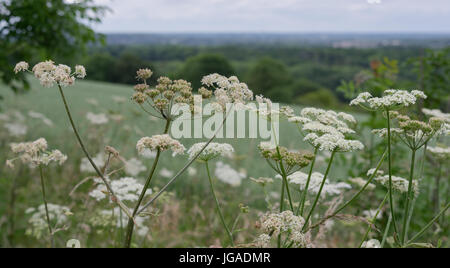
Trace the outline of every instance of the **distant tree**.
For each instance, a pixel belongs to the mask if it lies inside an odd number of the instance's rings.
[[[316,91],[307,93],[303,95],[296,98],[296,103],[298,103],[307,106],[316,106],[331,109],[338,107],[338,106],[340,102],[339,101],[333,92],[327,89],[322,88]]]
[[[92,80],[103,81],[107,81],[111,82],[114,80],[114,76],[113,72],[117,59],[112,57],[109,53],[104,52],[100,53],[95,53],[88,56],[84,64],[89,73],[88,79]]]
[[[427,107],[439,108],[449,112],[450,108],[450,48],[439,50],[426,50],[423,56],[415,58],[410,61],[413,65],[418,78],[418,85],[419,89],[425,92],[428,97],[423,104]]]
[[[219,54],[199,54],[199,55],[189,58],[178,73],[177,76],[186,80],[192,83],[193,89],[196,90],[201,86],[201,82],[202,77],[209,74],[216,73],[227,76],[235,75],[235,71],[231,64],[226,58]]]
[[[148,82],[152,84],[156,82],[158,75],[153,66],[148,62],[143,60],[138,56],[132,53],[124,53],[115,61],[114,65],[105,70],[109,70],[107,76],[109,82],[117,83],[130,84],[137,84],[136,75],[136,71],[141,68],[150,68],[154,73]]]
[[[51,58],[63,58],[67,61],[85,50],[86,44],[102,40],[102,36],[95,33],[89,24],[100,22],[103,15],[107,9],[103,6],[96,5],[93,0],[68,1],[64,0],[1,0],[0,5],[0,79],[15,91],[23,90],[30,88],[25,75],[15,75],[13,71],[14,64],[21,60],[32,61],[38,61]]]
[[[292,85],[293,96],[298,96],[302,95],[319,90],[324,88],[323,86],[306,78],[302,78],[295,80]]]
[[[276,101],[280,101],[284,100],[288,98],[292,95],[290,91],[288,95],[286,92],[292,90],[286,87],[292,83],[291,77],[286,67],[283,63],[278,61],[271,58],[265,57],[256,62],[251,68],[248,72],[246,80],[249,86],[254,92],[256,94],[262,94]]]

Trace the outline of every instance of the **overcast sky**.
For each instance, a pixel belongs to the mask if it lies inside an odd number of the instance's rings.
[[[112,12],[107,15],[102,24],[95,26],[98,31],[109,33],[114,32],[141,32],[145,33],[156,32],[443,32],[450,33],[450,0],[94,0],[98,3],[105,4],[111,8]]]

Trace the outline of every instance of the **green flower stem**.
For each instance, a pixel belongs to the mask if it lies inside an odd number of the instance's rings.
[[[97,166],[88,152],[81,138],[75,125],[66,99],[63,91],[60,85],[58,85],[58,88],[67,114],[71,125],[80,146],[85,155],[97,174],[102,180],[112,197],[112,200],[117,203],[122,210],[130,217],[132,217],[130,212],[128,208],[118,199],[113,190],[111,186]]]
[[[316,158],[318,151],[318,147],[316,147],[314,151],[314,157],[310,165],[310,168],[308,176],[306,183],[305,188],[302,193],[299,206],[296,215],[298,215],[303,216],[304,208],[306,200],[307,194],[309,187],[310,182],[313,170],[315,164]]]
[[[405,244],[407,245],[412,243],[416,240],[435,222],[447,211],[450,206],[450,203],[448,203],[429,223],[424,227],[423,227],[421,231],[420,231],[412,238]]]
[[[138,212],[141,204],[149,187],[156,169],[161,153],[161,151],[158,147],[156,156],[154,161],[149,175],[140,194],[139,198],[136,204],[132,214],[132,217],[129,218],[128,222],[126,235],[124,247],[128,249],[131,245],[134,227],[135,224],[134,219]],[[165,127],[164,134],[167,134],[170,126],[171,121],[167,119]]]
[[[277,148],[277,152],[280,158],[280,166],[281,174],[284,183],[282,184],[284,185],[283,190],[283,194],[284,192],[284,188],[286,188],[287,196],[288,194],[288,199],[291,210],[292,211],[294,211],[294,207],[293,205],[291,196],[289,188],[289,184],[287,180],[287,176],[283,163],[279,149],[278,145]],[[280,204],[280,209],[282,209],[281,205]],[[284,201],[283,199],[282,201]],[[280,212],[282,212],[281,210]]]
[[[409,211],[410,205],[410,201],[412,197],[413,182],[415,163],[415,159],[416,151],[414,148],[412,151],[411,161],[410,174],[410,175],[406,200],[406,204],[404,213],[403,217],[404,217],[403,221],[403,225],[401,237],[401,242],[403,245],[406,241],[406,234],[408,218]]]
[[[395,234],[394,235],[398,234],[398,229],[396,223],[395,213],[393,196],[392,192],[392,164],[391,143],[391,136],[390,117],[390,113],[389,109],[386,109],[387,117],[387,132],[388,152],[388,158],[389,188],[389,202],[393,225]]]
[[[282,183],[280,199],[280,214],[283,210],[284,206],[284,194],[285,190],[284,192],[285,186],[285,181],[283,178]],[[278,237],[277,243],[277,247],[280,248],[281,246],[281,234],[279,234]]]
[[[376,219],[384,206],[388,198],[388,193],[386,193],[386,194],[376,213],[372,219],[371,218],[370,223],[364,236],[362,240],[359,245],[359,248],[363,247],[362,246],[362,245],[367,238],[369,234],[372,229],[372,226],[376,220]]]
[[[392,218],[390,214],[389,215],[388,222],[387,222],[381,243],[381,248],[384,248],[385,243],[388,235],[389,233],[390,227],[392,222]]]
[[[427,141],[424,145],[422,160],[420,169],[420,173],[418,179],[419,184],[421,179],[422,181],[423,176],[426,159],[426,155],[428,144],[428,142]],[[409,213],[408,219],[406,227],[406,241],[408,238],[408,233],[410,225],[417,198],[414,195],[413,201],[410,208]]]
[[[46,197],[45,184],[44,179],[43,170],[41,165],[39,165],[40,180],[41,184],[43,199],[44,205],[45,207],[46,219],[48,227],[49,234],[50,236],[51,246],[53,249],[54,245],[54,240],[53,233],[50,220],[49,214],[47,201]]]
[[[324,177],[321,184],[318,192],[313,204],[309,213],[305,220],[305,223],[302,230],[305,231],[309,221],[314,211],[319,200],[324,186],[330,170],[334,157],[336,153],[334,150],[331,154],[331,155],[328,166],[324,175]]]
[[[226,223],[220,207],[220,204],[215,193],[215,192],[212,180],[210,173],[208,162],[206,160],[205,164],[209,181],[210,185],[211,192],[214,198],[216,204],[216,208],[220,217],[222,224],[229,238],[231,244],[234,248],[234,243],[233,236]]]
[[[315,224],[308,229],[311,229],[316,228],[325,222],[329,219],[335,216],[340,212],[343,210],[353,202],[362,194],[372,181],[374,179],[377,172],[380,168],[387,154],[387,149],[383,154],[377,165],[377,166],[374,172],[370,177],[366,183],[360,190],[358,193],[357,193],[348,201],[338,209],[330,215],[324,218],[316,224]]]

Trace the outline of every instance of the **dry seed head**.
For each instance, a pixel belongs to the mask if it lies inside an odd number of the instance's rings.
[[[151,77],[153,73],[150,69],[146,68],[147,69],[139,69],[137,72],[137,78],[141,80],[145,80],[144,81],[150,78]]]
[[[134,86],[134,90],[137,92],[141,92],[142,93],[146,91],[148,88],[149,90],[149,86],[146,84],[138,84]]]
[[[133,94],[132,99],[134,101],[139,104],[143,104],[147,99],[147,96],[144,94],[140,92],[137,92]]]

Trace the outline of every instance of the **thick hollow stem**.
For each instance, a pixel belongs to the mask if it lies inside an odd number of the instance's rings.
[[[334,150],[331,154],[331,156],[323,179],[316,197],[309,213],[305,220],[305,223],[302,230],[305,231],[309,221],[316,207],[319,200],[324,186],[328,175],[331,168],[332,163],[336,152]]]
[[[391,139],[390,118],[390,113],[389,109],[386,109],[387,117],[387,133],[388,153],[388,161],[389,191],[389,200],[390,210],[392,218],[392,221],[394,229],[395,234],[394,235],[398,234],[398,231],[396,223],[395,213],[392,186],[392,166],[391,143]]]
[[[132,217],[128,219],[127,229],[124,247],[128,249],[131,245],[132,238],[133,234],[134,226],[135,225],[134,218],[138,213],[141,204],[149,187],[155,172],[161,154],[161,150],[157,148],[157,153],[150,172],[148,177],[141,192],[139,197],[132,214]],[[166,123],[165,127],[164,134],[167,134],[170,126],[170,120],[167,120]]]
[[[420,183],[423,178],[424,171],[426,159],[426,155],[428,143],[427,141],[424,145],[423,154],[422,156],[420,169],[418,179],[418,185],[420,188]],[[411,206],[410,206],[408,218],[406,226],[406,241],[408,238],[408,234],[411,221],[415,206],[417,198],[418,197],[414,196],[413,199]],[[435,212],[437,213],[437,209]]]
[[[408,217],[409,211],[410,201],[412,197],[413,182],[415,163],[415,158],[416,150],[412,150],[411,164],[410,171],[410,175],[409,179],[408,190],[406,198],[406,204],[403,217],[404,217],[403,222],[401,238],[401,242],[403,245],[406,241],[406,234]]]
[[[231,244],[234,248],[234,243],[233,236],[226,223],[223,215],[221,209],[220,204],[215,193],[215,192],[212,180],[210,173],[208,162],[205,162],[208,178],[210,186],[210,189],[214,199],[215,200],[216,208],[220,217],[220,219],[225,230],[229,238]]]
[[[308,176],[305,187],[302,193],[299,207],[297,211],[297,215],[303,216],[304,208],[308,191],[311,178],[313,170],[315,163],[318,150],[318,147],[316,147],[314,153],[314,157],[310,165],[310,168]]]
[[[283,178],[282,180],[282,184],[280,198],[280,209],[279,207],[280,214],[283,210],[284,208],[284,201],[285,185],[286,182]],[[281,246],[281,234],[278,235],[277,244],[278,248],[282,247]]]
[[[381,248],[384,248],[385,243],[389,233],[390,227],[392,222],[392,218],[390,214],[389,215],[388,222],[387,222],[383,236],[381,243]]]
[[[40,180],[41,184],[43,199],[45,209],[47,225],[48,225],[48,229],[50,237],[51,245],[52,249],[54,246],[54,240],[52,228],[49,214],[47,201],[46,197],[45,184],[44,179],[43,170],[41,165],[39,165]]]

